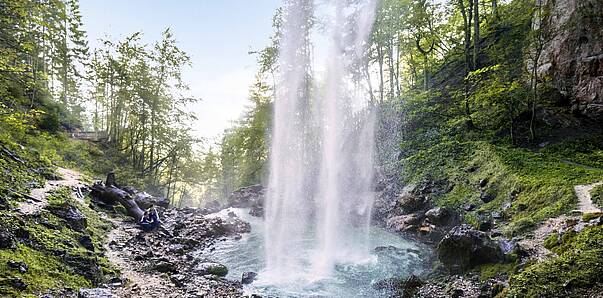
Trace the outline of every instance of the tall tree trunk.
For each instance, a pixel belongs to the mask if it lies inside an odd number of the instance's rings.
[[[389,74],[389,85],[390,85],[388,94],[390,99],[394,97],[395,87],[395,78],[394,80],[395,75],[394,73],[395,71],[393,59],[394,53],[393,38],[390,38],[388,42],[389,46],[388,62]]]
[[[384,83],[383,64],[384,64],[383,57],[383,52],[381,44],[378,44],[377,47],[378,60],[379,68],[379,78],[380,98],[380,102],[384,102]]]
[[[474,0],[473,9],[474,7],[474,28],[473,49],[473,65],[474,69],[478,69],[479,67],[479,54],[480,34],[479,29],[480,25],[479,16],[479,0]]]

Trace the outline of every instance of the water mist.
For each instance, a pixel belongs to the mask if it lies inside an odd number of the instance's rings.
[[[372,188],[374,165],[374,138],[375,112],[358,74],[364,62],[367,41],[370,35],[376,4],[374,0],[364,1],[339,0],[330,2],[332,13],[326,25],[329,43],[323,81],[312,80],[310,40],[314,3],[309,0],[296,0],[287,2],[279,52],[279,82],[276,87],[270,157],[270,173],[266,206],[266,276],[273,281],[287,282],[306,279],[329,277],[337,264],[360,261],[369,256],[368,231],[374,194]]]

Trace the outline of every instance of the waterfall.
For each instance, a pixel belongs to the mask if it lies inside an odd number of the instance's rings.
[[[319,81],[312,67],[310,38],[315,6],[312,0],[293,0],[286,3],[279,53],[279,78],[276,89],[270,156],[270,172],[266,205],[266,274],[270,279],[284,282],[306,279],[328,277],[338,263],[355,262],[369,257],[368,232],[373,197],[374,145],[375,113],[361,79],[360,70],[363,66],[367,41],[370,35],[375,13],[376,0],[359,1],[347,0],[329,1],[327,9],[331,12],[325,25],[329,39],[323,78]]]

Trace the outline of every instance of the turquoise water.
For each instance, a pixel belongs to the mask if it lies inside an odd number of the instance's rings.
[[[380,252],[373,251],[363,258],[337,264],[334,272],[328,277],[314,277],[309,263],[304,267],[295,272],[289,272],[290,276],[270,276],[263,271],[265,260],[264,233],[265,229],[263,220],[249,215],[247,209],[226,209],[216,216],[225,216],[231,211],[251,225],[251,232],[243,235],[241,239],[226,239],[217,243],[210,248],[201,252],[204,256],[228,266],[229,271],[227,279],[240,280],[244,272],[252,271],[258,273],[258,277],[252,284],[244,286],[245,294],[258,294],[264,297],[389,297],[388,293],[376,290],[372,286],[373,282],[392,277],[404,277],[413,274],[421,274],[426,269],[430,252],[423,246],[377,227],[371,227],[370,232],[370,245],[374,248],[381,247]],[[313,243],[301,241],[299,245],[313,246]]]

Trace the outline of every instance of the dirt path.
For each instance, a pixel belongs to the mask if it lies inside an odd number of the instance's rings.
[[[113,288],[112,291],[117,297],[139,297],[144,298],[167,297],[184,297],[186,293],[184,293],[171,282],[166,275],[150,274],[132,266],[133,262],[129,259],[128,252],[127,242],[132,236],[137,234],[138,230],[134,224],[113,219],[108,219],[114,222],[116,227],[108,236],[108,240],[105,246],[109,261],[115,265],[121,270],[122,276],[126,281],[125,285],[121,287]]]
[[[57,168],[57,175],[62,178],[58,180],[50,180],[41,188],[32,189],[31,192],[26,201],[20,203],[17,210],[26,215],[31,215],[39,212],[48,204],[47,197],[52,192],[61,187],[69,187],[73,189],[76,194],[74,197],[79,200],[83,200],[83,197],[79,191],[80,188],[86,186],[82,181],[82,174],[74,170],[63,168]]]
[[[601,212],[601,209],[598,208],[593,204],[592,199],[590,192],[592,189],[600,185],[603,185],[603,181],[586,185],[579,185],[575,186],[575,192],[579,200],[578,206],[580,211],[583,213]]]
[[[534,258],[541,261],[555,254],[551,252],[543,246],[545,239],[552,233],[560,230],[565,226],[568,221],[578,221],[582,218],[578,215],[569,216],[565,215],[562,215],[557,217],[551,218],[544,222],[525,239],[521,240],[519,243],[522,247],[530,252]],[[603,181],[590,184],[584,185],[576,185],[574,188],[578,201],[578,210],[580,214],[598,212],[602,211],[592,203],[590,191],[595,187],[599,185],[603,185]]]

